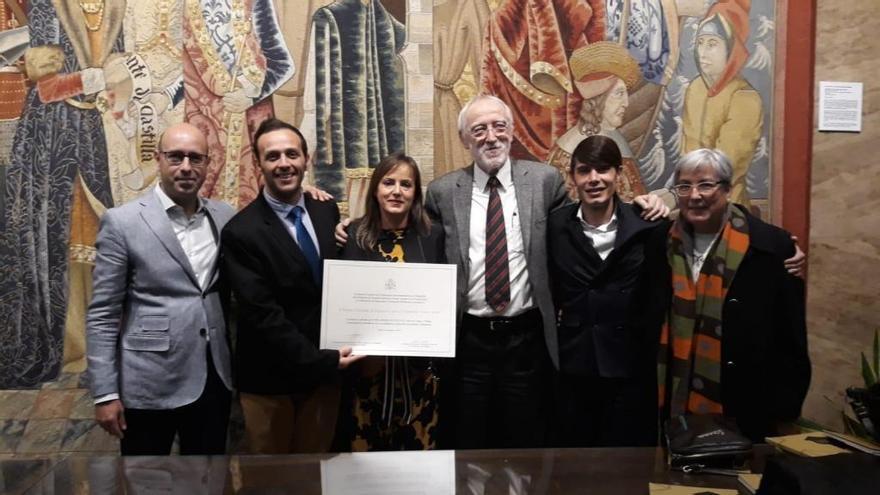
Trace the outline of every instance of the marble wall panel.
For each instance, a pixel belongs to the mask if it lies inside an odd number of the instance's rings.
[[[841,428],[840,412],[844,407],[843,392],[846,387],[861,384],[858,352],[869,350],[874,330],[880,328],[880,194],[880,90],[877,79],[880,74],[880,40],[875,35],[880,29],[880,2],[857,0],[818,0],[815,81],[857,81],[864,82],[863,133],[815,133],[813,147],[809,278],[808,291],[808,324],[814,380],[803,412],[806,417],[836,428]]]

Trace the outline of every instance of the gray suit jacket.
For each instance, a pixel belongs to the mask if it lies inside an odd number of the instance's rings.
[[[512,160],[511,169],[520,218],[530,284],[533,291],[533,297],[542,314],[546,345],[554,366],[558,367],[558,350],[556,324],[548,276],[546,237],[547,218],[550,212],[568,201],[563,180],[556,168],[544,164],[521,160]],[[466,307],[470,264],[468,256],[469,246],[470,217],[474,169],[474,164],[449,173],[430,183],[426,195],[426,207],[430,215],[443,225],[445,237],[445,250],[448,263],[458,263],[458,305],[460,317]]]
[[[93,278],[93,294],[87,317],[87,355],[91,392],[95,398],[117,392],[125,407],[143,409],[172,409],[193,402],[201,395],[207,376],[206,347],[209,343],[216,370],[228,388],[232,387],[230,356],[216,263],[206,290],[202,290],[155,192],[152,188],[147,194],[122,206],[108,210],[102,217],[96,244],[97,255]],[[207,200],[206,209],[218,242],[221,229],[235,212],[225,203]]]

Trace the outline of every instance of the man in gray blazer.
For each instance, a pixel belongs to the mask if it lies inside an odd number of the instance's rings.
[[[179,436],[181,454],[224,454],[232,384],[229,348],[218,277],[218,244],[220,231],[235,211],[224,203],[197,197],[208,166],[207,143],[203,134],[191,124],[178,124],[164,131],[156,156],[161,177],[157,186],[138,199],[108,211],[103,215],[96,243],[97,254],[94,272],[93,296],[87,315],[87,357],[91,390],[96,403],[96,419],[106,431],[120,438],[122,455],[169,455],[175,434]]]
[[[509,107],[495,96],[478,96],[465,105],[459,116],[459,136],[474,160],[473,164],[437,179],[428,186],[426,204],[429,213],[444,226],[447,260],[458,265],[458,305],[460,317],[457,357],[457,402],[455,410],[455,448],[539,447],[544,441],[546,405],[552,400],[546,393],[550,388],[549,364],[558,362],[556,326],[548,279],[545,238],[548,212],[567,201],[564,183],[556,169],[540,163],[509,159],[514,121]]]

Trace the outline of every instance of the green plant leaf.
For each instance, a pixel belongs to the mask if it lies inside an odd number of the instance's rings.
[[[876,378],[880,379],[880,360],[880,330],[875,330],[873,348],[873,370]]]
[[[861,369],[864,382],[866,388],[874,385],[877,381],[877,377],[871,367],[864,353],[861,353]]]
[[[841,412],[844,424],[845,433],[849,434],[854,435],[861,438],[871,438],[867,431],[861,423],[844,413]]]

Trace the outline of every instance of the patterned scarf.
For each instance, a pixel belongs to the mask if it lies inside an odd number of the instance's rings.
[[[391,357],[385,356],[383,391],[382,420],[386,426],[390,428],[394,415],[395,393],[398,388],[398,383],[403,395],[402,399],[403,409],[402,418],[406,424],[410,424],[413,419],[412,409],[413,401],[408,359],[404,357]],[[403,245],[407,229],[382,230],[377,240],[376,250],[385,262],[400,263],[406,263]]]
[[[743,211],[730,204],[723,230],[708,254],[695,284],[691,272],[690,254],[693,247],[692,235],[679,218],[672,227],[667,246],[667,255],[672,274],[673,300],[661,332],[658,363],[659,408],[671,416],[687,413],[705,414],[710,413],[722,413],[721,373],[722,309],[725,297],[749,245],[748,221]]]

